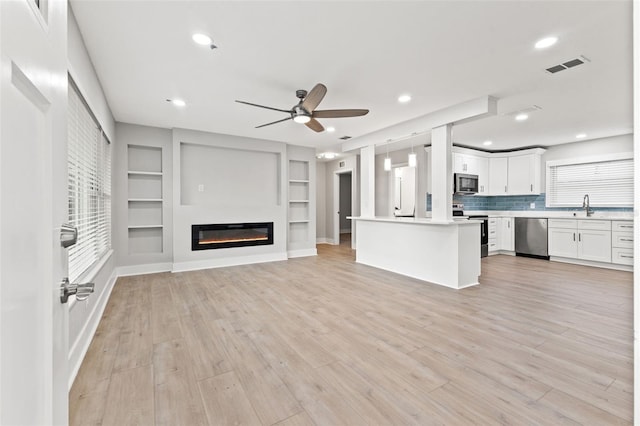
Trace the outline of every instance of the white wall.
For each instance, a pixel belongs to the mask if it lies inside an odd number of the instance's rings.
[[[113,142],[115,137],[115,122],[100,82],[98,78],[80,32],[78,25],[72,11],[72,5],[69,3],[68,16],[68,64],[69,72],[104,131],[110,141]]]
[[[176,271],[264,261],[283,260],[287,258],[287,194],[286,178],[287,145],[283,143],[219,134],[180,129],[173,129],[173,270]],[[223,182],[239,192],[247,187],[242,183],[244,179],[254,180],[251,176],[255,171],[256,176],[268,175],[277,177],[277,187],[269,187],[265,195],[270,201],[266,204],[262,203],[263,198],[253,202],[245,196],[219,198],[209,197],[207,204],[186,205],[181,202],[182,178],[190,173],[181,170],[191,164],[183,164],[181,157],[183,144],[199,145],[204,148],[212,148],[211,155],[220,156],[224,162],[227,150],[242,150],[247,155],[261,156],[266,154],[276,156],[278,161],[263,165],[253,164],[254,170],[242,169],[235,172],[211,170],[216,179]],[[263,222],[274,222],[274,244],[249,247],[239,247],[232,250],[213,250],[191,251],[191,228],[192,224]],[[229,161],[237,160],[236,156],[228,156]],[[237,204],[238,199],[242,201],[242,205]]]
[[[633,134],[624,135],[590,140],[550,146],[542,156],[541,185],[543,192],[546,187],[546,162],[554,160],[572,159],[616,153],[629,152],[634,152],[633,138]]]
[[[316,165],[316,236],[317,242],[322,243],[326,242],[327,237],[326,226],[327,205],[326,190],[326,163],[322,162],[317,162]]]

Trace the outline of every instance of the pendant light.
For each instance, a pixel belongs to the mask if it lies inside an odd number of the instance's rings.
[[[412,138],[411,147],[411,153],[408,154],[408,166],[411,167],[416,167],[417,163],[417,156],[415,152],[414,151],[414,145],[413,140]],[[412,136],[417,136],[417,132],[413,132]]]
[[[387,152],[386,157],[384,160],[384,170],[388,172],[391,171],[391,160],[389,157],[389,141],[391,140],[388,140],[387,143]]]

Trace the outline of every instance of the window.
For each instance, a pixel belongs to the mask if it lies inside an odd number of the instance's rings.
[[[566,161],[548,161],[546,165],[546,207],[581,207],[585,193],[589,195],[590,205],[598,207],[633,207],[633,153],[624,153]]]
[[[68,115],[68,166],[69,222],[78,229],[78,242],[69,249],[69,278],[72,282],[80,277],[100,259],[111,247],[111,145],[70,77]]]

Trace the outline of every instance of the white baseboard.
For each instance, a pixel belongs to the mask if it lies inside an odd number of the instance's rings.
[[[222,258],[216,259],[210,259],[194,261],[178,262],[173,264],[172,272],[181,272],[204,269],[242,265],[287,260],[287,253],[271,253],[269,254],[264,254],[248,256]]]
[[[306,249],[287,251],[288,258],[295,258],[299,257],[316,256],[317,254],[317,250],[318,249],[315,248],[311,249]]]
[[[163,272],[168,272],[172,270],[172,265],[171,261],[166,263],[146,264],[139,265],[123,266],[116,268],[117,272],[117,276],[127,276],[147,274]]]
[[[116,272],[117,268],[114,269],[97,301],[94,306],[78,337],[70,349],[68,357],[69,365],[68,390],[70,391],[79,370],[89,348],[91,342],[99,324],[105,309],[111,293],[118,276]]]
[[[589,261],[578,259],[559,257],[551,256],[549,260],[560,262],[594,267],[624,271],[633,272],[633,265],[623,265],[604,262]]]
[[[317,238],[316,240],[316,244],[325,244],[336,245],[335,241],[333,239],[327,238]]]

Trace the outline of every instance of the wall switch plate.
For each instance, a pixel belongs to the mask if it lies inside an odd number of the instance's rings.
[[[203,184],[199,184],[198,187],[198,192],[204,192],[204,186]]]
[[[530,209],[535,209],[535,202],[531,202],[533,203],[530,203]]]

